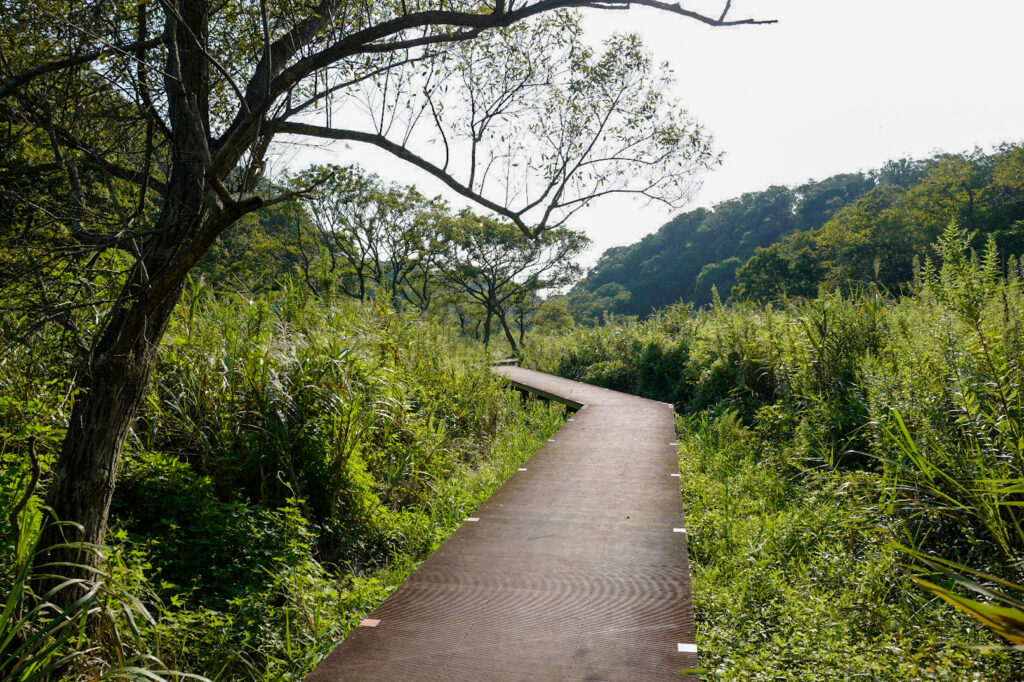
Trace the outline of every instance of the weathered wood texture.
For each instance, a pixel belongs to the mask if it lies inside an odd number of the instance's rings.
[[[313,682],[344,680],[682,680],[681,670],[698,666],[673,416],[671,406],[519,368],[494,368],[517,386],[585,406],[540,450],[460,528],[369,617],[374,620],[354,631],[307,679]]]

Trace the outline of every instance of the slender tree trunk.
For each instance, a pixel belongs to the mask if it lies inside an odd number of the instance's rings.
[[[500,309],[497,312],[497,316],[506,336],[511,348],[513,355],[518,356],[518,346],[506,318],[506,314],[504,310]]]
[[[493,309],[489,305],[487,306],[483,332],[483,342],[486,348],[489,345],[493,313]]]

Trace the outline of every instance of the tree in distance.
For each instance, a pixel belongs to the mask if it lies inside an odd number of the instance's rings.
[[[71,539],[102,544],[123,445],[145,391],[158,347],[190,271],[226,229],[247,214],[303,196],[310,187],[266,197],[259,192],[272,145],[316,138],[367,145],[406,161],[535,239],[553,231],[594,198],[621,191],[678,206],[691,192],[694,173],[716,162],[707,134],[670,97],[668,70],[653,65],[636,36],[615,36],[598,51],[584,45],[576,9],[621,9],[640,4],[716,27],[760,22],[730,19],[731,1],[720,14],[705,15],[659,0],[404,0],[395,3],[370,0],[174,0],[92,3],[63,0],[29,3],[0,2],[0,111],[9,138],[0,178],[57,177],[68,220],[55,220],[80,246],[118,254],[106,301],[93,301],[97,323],[84,341],[69,423],[46,499],[56,517],[82,525]],[[58,544],[56,525],[40,546]],[[29,208],[11,220],[29,223]],[[60,550],[42,561],[66,559]]]
[[[448,205],[439,198],[428,199],[411,186],[390,185],[354,166],[315,166],[299,174],[292,182],[298,186],[316,186],[316,190],[304,194],[302,205],[316,229],[317,242],[308,246],[300,244],[303,276],[314,291],[333,285],[346,295],[361,300],[384,293],[389,300],[405,302],[422,311],[428,308],[435,292],[436,279],[433,271],[438,258],[443,222],[448,215]]]
[[[546,290],[557,290],[575,281],[582,272],[574,260],[589,244],[589,239],[580,233],[564,228],[547,230],[530,239],[511,223],[476,215],[466,209],[448,223],[444,247],[439,260],[437,273],[440,280],[472,301],[484,314],[483,341],[486,346],[490,341],[492,324],[496,317],[514,354],[518,352],[517,336],[513,334],[510,321],[523,320],[542,302],[537,294]]]

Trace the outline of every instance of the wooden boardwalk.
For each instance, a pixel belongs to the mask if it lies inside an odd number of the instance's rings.
[[[673,413],[671,406],[516,367],[495,368],[518,386],[580,407],[571,420],[435,552],[306,679],[316,682],[342,680],[431,680],[483,682],[493,680],[683,680],[680,670],[698,667]]]

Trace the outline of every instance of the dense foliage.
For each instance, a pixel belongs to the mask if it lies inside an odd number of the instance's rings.
[[[118,638],[78,634],[43,658],[53,663],[69,652],[82,651],[55,670],[87,676],[137,666],[158,671],[166,667],[221,679],[299,679],[561,424],[560,410],[522,401],[488,372],[488,355],[431,322],[383,307],[314,298],[303,286],[279,282],[279,289],[256,296],[215,294],[194,282],[162,345],[152,388],[134,428],[113,503],[111,545],[88,610],[105,614]],[[1,593],[15,595],[25,585],[39,508],[67,415],[68,378],[58,347],[40,335],[32,345],[8,344],[0,374],[0,504],[5,544]],[[23,517],[19,552],[13,552],[8,515],[29,485],[30,447],[41,459],[42,479]],[[0,662],[24,635],[53,614],[40,612],[11,643],[0,638]],[[14,611],[28,612],[32,600],[26,597]],[[24,667],[8,676],[31,679]]]
[[[720,203],[712,209],[697,209],[678,215],[657,231],[633,245],[608,249],[572,294],[572,305],[577,317],[591,321],[605,311],[618,314],[647,315],[656,309],[683,300],[701,305],[711,302],[712,286],[727,294],[736,281],[735,271],[752,256],[757,248],[772,245],[788,234],[821,226],[838,210],[870,190],[876,181],[873,176],[857,173],[833,177],[794,188],[775,186]]]
[[[699,305],[711,303],[714,288],[724,297],[776,300],[783,296],[814,297],[821,287],[832,290],[876,284],[896,292],[910,283],[915,257],[923,255],[952,219],[977,234],[972,245],[980,249],[992,233],[1004,255],[1024,254],[1021,225],[1024,216],[1024,147],[1004,144],[992,153],[942,154],[928,159],[892,161],[872,172],[840,175],[794,187],[774,187],[720,203],[712,209],[698,209],[680,215],[636,244],[609,249],[570,296],[572,310],[579,321],[596,322],[604,312],[643,316],[680,300]]]
[[[910,296],[894,297],[878,291],[849,295],[838,293],[782,305],[718,304],[701,313],[684,306],[669,307],[643,322],[628,320],[535,341],[527,346],[528,363],[539,369],[677,404],[683,486],[703,666],[729,679],[852,679],[1017,679],[1024,670],[1018,653],[973,651],[962,644],[999,644],[1001,640],[914,584],[912,577],[922,575],[953,601],[981,612],[990,608],[996,579],[1021,584],[1024,531],[1018,510],[1024,481],[1024,404],[1018,389],[1024,380],[1024,285],[1016,263],[1005,274],[992,243],[980,259],[969,252],[970,235],[955,227],[946,229],[931,260],[920,268]],[[1002,612],[996,629],[1016,640],[1024,615]],[[987,591],[982,598],[964,591],[964,575]],[[935,571],[941,560],[954,562],[952,571]]]
[[[1020,256],[1024,251],[1024,146],[1004,145],[993,153],[949,154],[937,156],[917,164],[919,177],[911,184],[880,184],[841,210],[817,229],[792,234],[766,249],[762,249],[735,273],[739,284],[732,293],[740,298],[777,299],[783,295],[814,296],[820,287],[846,290],[870,284],[896,291],[906,287],[912,279],[915,260],[921,257],[952,220],[974,234],[973,246],[981,249],[991,234],[1005,256]]]

